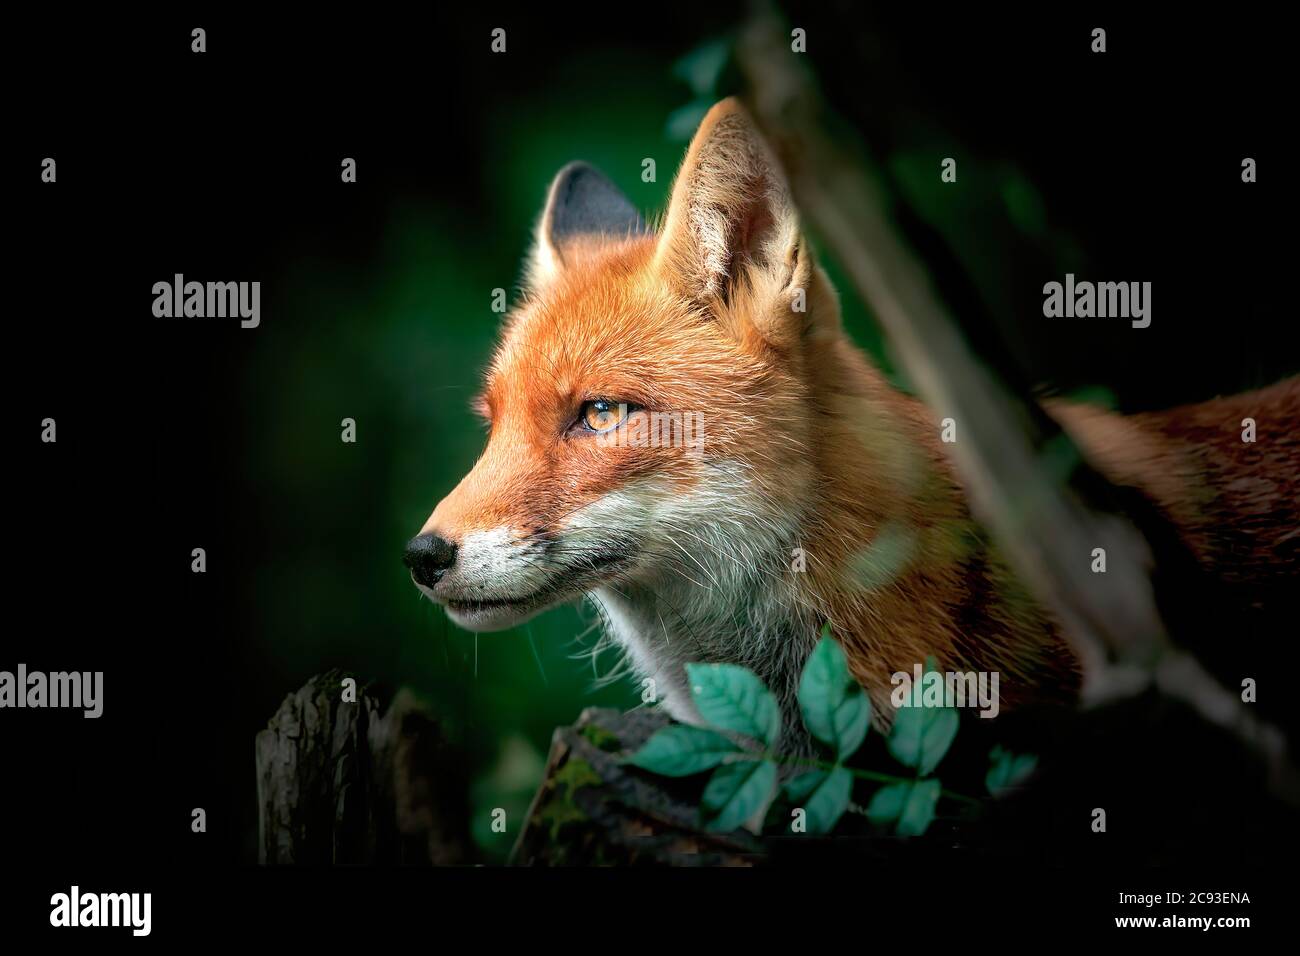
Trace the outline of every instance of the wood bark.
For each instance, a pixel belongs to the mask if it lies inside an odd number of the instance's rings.
[[[670,722],[664,713],[652,709],[625,713],[588,707],[574,725],[556,729],[542,784],[533,802],[510,860],[514,865],[608,865],[747,866],[759,861],[763,849],[759,839],[744,831],[716,834],[700,828],[697,784],[655,776],[624,765],[623,756],[636,750],[658,729]]]
[[[259,862],[266,864],[443,864],[465,862],[469,853],[467,782],[463,760],[447,743],[436,718],[409,693],[399,693],[382,718],[376,700],[359,687],[357,703],[343,702],[343,671],[319,675],[285,699],[265,730],[258,733],[255,744],[259,810]]]

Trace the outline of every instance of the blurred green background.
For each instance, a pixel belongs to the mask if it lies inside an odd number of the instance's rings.
[[[607,172],[644,211],[656,210],[663,201],[683,145],[668,135],[665,118],[688,97],[684,86],[670,81],[671,43],[663,50],[591,50],[546,66],[546,84],[529,83],[525,72],[497,92],[484,80],[484,97],[473,105],[472,127],[443,124],[449,156],[432,156],[421,170],[409,144],[380,135],[358,150],[358,208],[369,252],[358,256],[350,221],[283,242],[277,293],[292,321],[265,326],[267,343],[250,356],[243,384],[253,438],[244,445],[245,482],[259,506],[260,559],[248,571],[258,678],[256,726],[273,712],[279,698],[313,674],[338,665],[393,687],[408,685],[426,698],[473,761],[475,828],[487,860],[503,860],[515,833],[492,835],[487,825],[492,807],[505,807],[510,821],[520,821],[540,777],[551,733],[589,704],[629,708],[638,702],[629,682],[604,680],[619,662],[613,651],[592,657],[598,639],[591,610],[563,607],[509,632],[475,636],[450,624],[442,611],[417,593],[401,563],[402,548],[438,502],[474,464],[486,434],[468,408],[503,318],[491,310],[492,290],[505,287],[513,302],[532,227],[552,175],[568,161],[582,157]],[[340,442],[341,419],[357,420],[357,444]],[[657,159],[657,182],[641,182],[642,158]],[[522,29],[510,41],[524,47]]]

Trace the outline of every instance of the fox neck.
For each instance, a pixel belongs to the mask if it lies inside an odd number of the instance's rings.
[[[819,615],[816,608],[805,604],[793,581],[779,569],[739,565],[727,557],[726,544],[711,546],[692,542],[692,559],[651,583],[602,588],[589,595],[602,614],[608,636],[621,647],[644,682],[641,688],[645,701],[659,703],[677,720],[698,724],[701,719],[692,702],[685,665],[694,662],[737,663],[755,672],[774,693],[782,707],[784,728],[798,727],[797,679],[817,637]],[[788,554],[796,546],[796,532],[771,529],[765,553]]]
[[[609,638],[621,648],[641,679],[644,700],[659,703],[676,719],[694,724],[701,721],[692,701],[685,665],[692,662],[740,664],[755,672],[781,703],[784,728],[798,728],[797,685],[804,661],[814,645],[825,612],[801,588],[802,564],[790,558],[799,554],[810,516],[801,511],[816,495],[801,494],[780,502],[762,488],[761,479],[747,462],[716,463],[709,471],[710,491],[699,499],[695,521],[683,514],[660,524],[652,550],[661,555],[652,575],[600,589],[590,596],[602,614]],[[789,735],[784,747],[791,750],[798,745],[797,735]]]

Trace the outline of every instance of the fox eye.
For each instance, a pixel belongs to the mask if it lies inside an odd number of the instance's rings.
[[[623,403],[618,403],[603,399],[586,401],[581,407],[578,418],[579,425],[588,430],[599,433],[609,431],[624,423],[636,407]]]

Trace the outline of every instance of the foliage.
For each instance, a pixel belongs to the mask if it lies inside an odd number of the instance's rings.
[[[781,711],[775,695],[748,669],[730,664],[687,664],[692,697],[706,727],[673,724],[658,731],[626,762],[663,776],[684,777],[711,771],[701,802],[702,823],[709,829],[725,831],[747,824],[755,829],[781,790],[802,814],[803,833],[828,834],[850,808],[854,779],[886,784],[875,791],[864,813],[871,821],[904,836],[922,835],[932,822],[943,791],[934,771],[954,740],[960,721],[951,707],[903,707],[898,710],[886,743],[891,756],[914,773],[909,778],[846,767],[846,762],[861,746],[871,726],[871,701],[850,671],[846,656],[826,625],[804,668],[798,689],[799,710],[806,732],[827,750],[831,760],[781,756]],[[996,762],[989,775],[990,789],[1023,777],[1034,758],[1006,756],[1007,764]],[[782,765],[801,769],[777,785]]]
[[[999,745],[992,748],[990,753],[991,765],[985,779],[988,790],[995,797],[1004,795],[1024,782],[1033,772],[1037,764],[1037,756],[1025,754],[1018,755],[1006,750]]]

